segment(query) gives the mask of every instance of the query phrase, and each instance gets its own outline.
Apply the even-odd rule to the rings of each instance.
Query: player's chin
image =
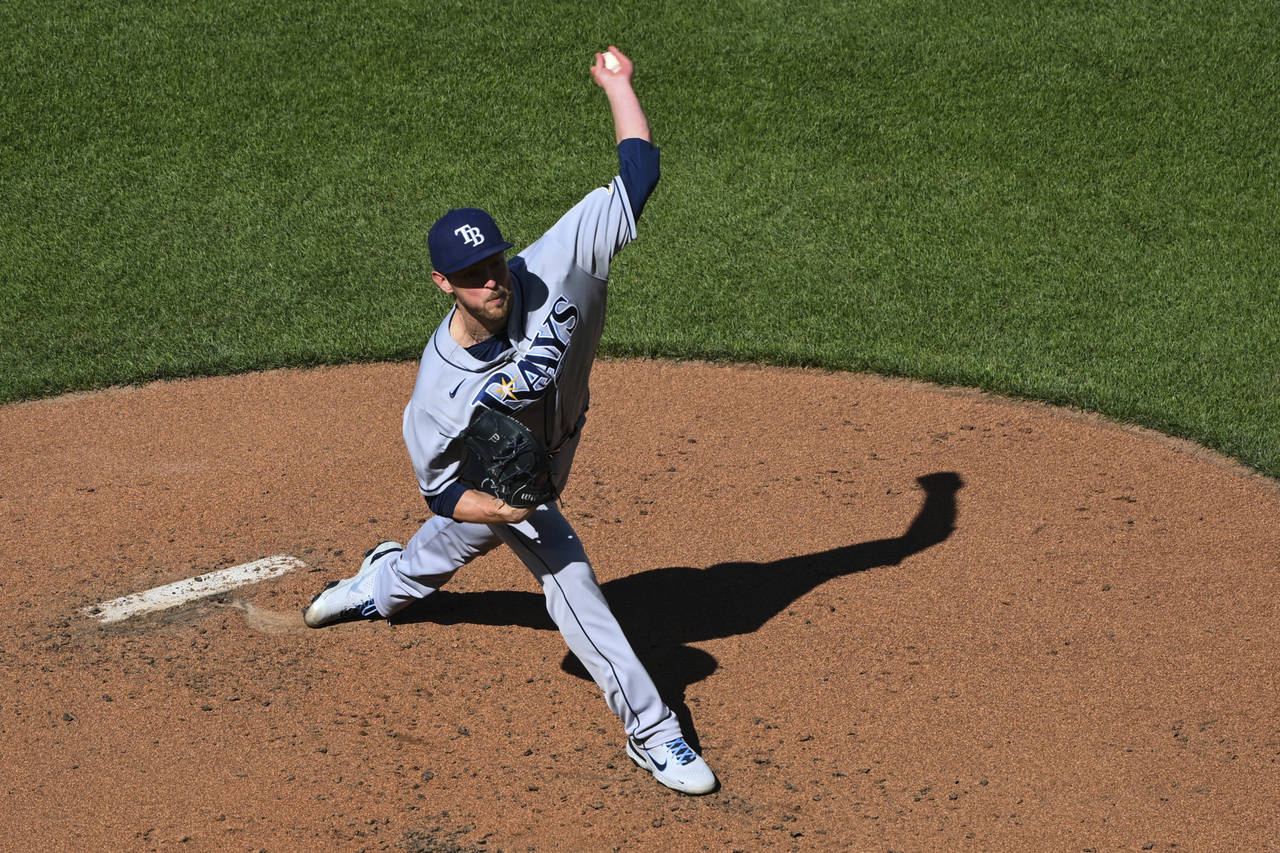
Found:
[[[491,319],[505,319],[509,312],[511,305],[511,301],[509,296],[504,296],[488,300],[484,305],[486,315]]]

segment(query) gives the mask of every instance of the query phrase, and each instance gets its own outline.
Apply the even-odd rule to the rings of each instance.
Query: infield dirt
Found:
[[[696,364],[603,361],[596,366],[592,409],[564,506],[625,629],[723,782],[718,793],[691,799],[663,789],[626,758],[621,729],[552,628],[530,573],[506,550],[482,558],[404,619],[305,629],[298,611],[326,581],[353,574],[364,549],[383,539],[407,539],[426,516],[399,434],[415,364],[372,365],[162,383],[0,407],[0,680],[0,748],[6,819],[0,849],[11,850],[1064,850],[1280,850],[1280,619],[1280,493],[1275,484],[1190,445],[1086,415],[915,383],[844,374]],[[299,557],[307,568],[211,599],[105,627],[79,612],[97,602],[279,553]]]

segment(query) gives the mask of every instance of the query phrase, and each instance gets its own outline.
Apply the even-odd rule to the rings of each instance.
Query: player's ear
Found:
[[[454,293],[454,289],[445,276],[437,271],[433,270],[431,274],[432,279],[437,286],[444,292],[451,295]]]

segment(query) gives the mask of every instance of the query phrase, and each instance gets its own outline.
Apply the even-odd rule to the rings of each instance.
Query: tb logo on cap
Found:
[[[466,244],[472,246],[477,246],[483,243],[485,238],[480,229],[469,224],[466,224],[454,230],[454,233],[461,236]]]
[[[488,213],[478,208],[450,209],[431,226],[428,235],[428,246],[434,271],[449,275],[496,253],[512,248],[512,244],[505,241],[497,225]]]

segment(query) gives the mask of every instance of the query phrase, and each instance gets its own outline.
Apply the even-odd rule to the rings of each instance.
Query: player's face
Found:
[[[511,309],[512,299],[510,274],[504,253],[500,252],[447,276],[433,272],[433,277],[442,290],[453,295],[462,309],[483,323],[494,323],[505,321]]]

